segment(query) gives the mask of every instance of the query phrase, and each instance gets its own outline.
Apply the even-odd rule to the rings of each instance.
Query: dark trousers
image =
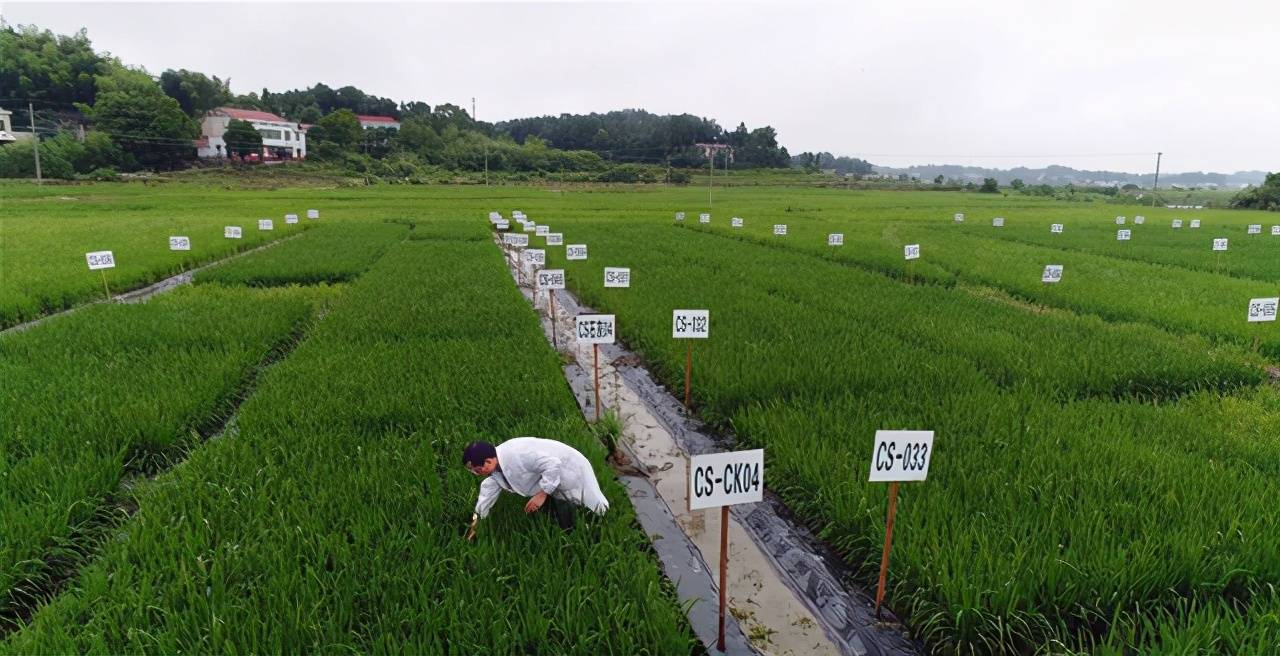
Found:
[[[540,513],[553,518],[561,529],[567,532],[571,530],[574,526],[575,513],[574,504],[566,501],[559,500],[549,495],[540,509]]]

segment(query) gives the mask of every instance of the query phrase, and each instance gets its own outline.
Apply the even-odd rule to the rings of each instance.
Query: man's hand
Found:
[[[476,535],[476,528],[478,524],[478,520],[479,518],[477,514],[473,514],[473,517],[465,538],[468,541],[473,541]]]
[[[535,495],[525,504],[525,513],[532,513],[538,511],[544,503],[548,495],[545,491],[540,491]]]

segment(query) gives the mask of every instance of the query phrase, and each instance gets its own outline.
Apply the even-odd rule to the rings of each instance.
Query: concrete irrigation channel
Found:
[[[865,590],[851,590],[844,584],[846,571],[837,556],[792,519],[778,499],[767,492],[763,503],[733,506],[730,514],[728,603],[731,612],[726,620],[726,653],[889,655],[917,654],[920,647],[900,630],[898,621],[887,611],[882,622],[874,617],[872,598]],[[638,356],[617,344],[600,346],[599,370],[601,410],[614,410],[624,426],[618,447],[630,463],[615,467],[668,578],[675,583],[681,603],[691,604],[687,615],[695,633],[711,652],[716,652],[718,586],[713,566],[719,560],[719,512],[687,510],[688,455],[732,450],[732,438],[712,436],[695,417],[684,411],[681,402],[654,380]],[[546,337],[572,358],[563,371],[586,417],[595,417],[592,346],[578,346],[573,338],[574,316],[593,312],[566,290],[554,291],[557,320],[552,326],[545,293],[524,285],[534,278],[531,269],[520,270],[518,261],[508,257],[508,267],[526,299],[539,312]]]

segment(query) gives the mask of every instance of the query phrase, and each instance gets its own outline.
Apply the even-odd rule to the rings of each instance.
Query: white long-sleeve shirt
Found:
[[[481,483],[475,511],[480,518],[485,518],[503,490],[531,498],[540,491],[563,501],[573,502],[601,515],[608,510],[608,502],[601,491],[590,462],[580,452],[558,441],[531,437],[516,437],[496,446],[498,468]]]

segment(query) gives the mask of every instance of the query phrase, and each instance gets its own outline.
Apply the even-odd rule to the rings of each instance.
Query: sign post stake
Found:
[[[896,512],[896,505],[898,493],[899,483],[895,481],[890,483],[888,490],[888,510],[885,539],[882,554],[875,604],[875,611],[877,620],[881,619],[881,607],[885,592],[886,579],[888,570],[893,530]]]
[[[687,343],[686,362],[684,388],[685,386],[684,402],[684,406],[687,412],[690,406],[691,390],[692,347],[693,341],[688,339]]]
[[[672,335],[674,339],[709,339],[709,309],[675,309],[673,313]],[[687,343],[684,388],[684,406],[687,412],[691,402],[692,341]]]
[[[616,315],[594,314],[585,314],[576,316],[575,323],[575,333],[577,345],[591,344],[593,359],[593,381],[595,405],[595,422],[600,420],[599,344],[616,344]]]
[[[554,298],[554,291],[549,289],[548,294],[551,320],[551,324],[553,343],[553,348],[558,350],[558,344],[555,307]]]
[[[716,648],[722,652],[726,650],[725,622],[727,606],[728,568],[729,547],[728,538],[730,518],[729,506],[746,503],[760,503],[763,499],[764,465],[764,450],[713,453],[690,456],[687,495],[689,512],[720,508],[720,552],[718,585],[719,605],[718,630]]]
[[[900,481],[924,481],[927,476],[933,448],[934,431],[877,430],[875,436],[869,482],[888,482],[888,508],[885,535],[874,606],[877,620],[882,618],[882,606],[886,592],[887,578]]]
[[[105,275],[105,269],[100,269],[100,273],[102,274],[102,278],[106,300],[109,301],[111,300],[111,296]]]
[[[599,379],[598,356],[598,343],[593,343],[593,373],[594,383],[595,405],[595,420],[598,422],[600,418],[600,390]]]
[[[717,648],[721,652],[725,651],[725,622],[727,591],[728,541],[729,506],[724,504],[721,508],[720,527],[721,531],[720,536],[719,589],[719,610]]]

